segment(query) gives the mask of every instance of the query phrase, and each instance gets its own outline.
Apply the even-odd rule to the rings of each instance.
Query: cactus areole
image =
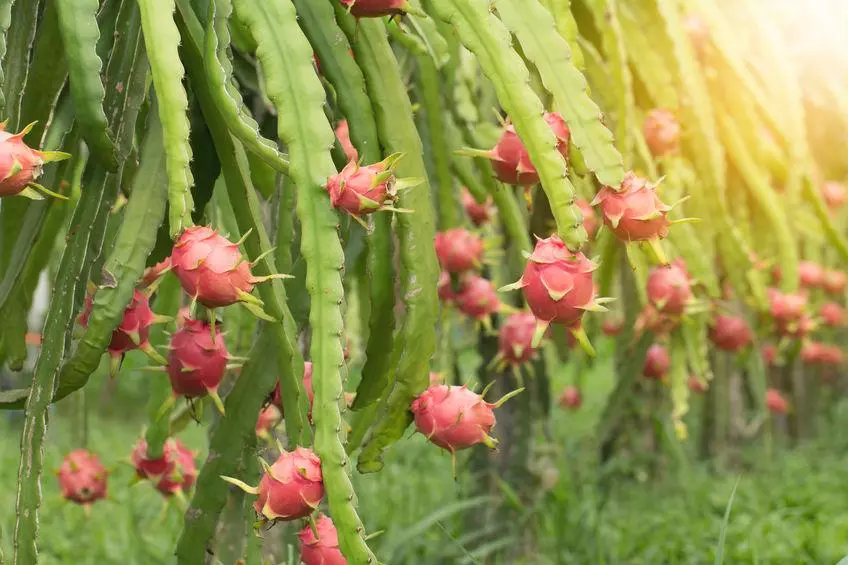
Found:
[[[68,453],[57,472],[57,478],[62,495],[65,499],[75,503],[87,506],[98,500],[105,498],[107,494],[107,486],[108,472],[96,455],[84,449],[77,449]]]
[[[442,269],[449,273],[459,273],[480,267],[483,253],[483,242],[481,238],[468,230],[461,228],[454,228],[436,234],[434,245],[436,254]]]
[[[254,508],[263,520],[273,521],[278,520],[288,521],[306,517],[317,508],[324,496],[324,487],[320,459],[310,448],[299,447],[290,452],[284,450],[273,465],[264,464],[265,472],[258,487],[251,487],[236,479],[223,477],[227,481],[237,486],[246,492],[258,495],[258,499],[254,503]]]
[[[148,297],[139,290],[135,290],[131,301],[124,311],[122,320],[118,326],[113,332],[107,351],[113,355],[121,355],[128,351],[136,349],[148,343],[149,331],[155,320],[155,316],[150,307]],[[79,319],[80,325],[86,328],[93,308],[93,295],[87,295],[85,301],[85,307]]]
[[[168,363],[167,370],[174,394],[189,397],[202,397],[211,393],[215,394],[218,386],[224,375],[229,357],[219,325],[215,329],[215,338],[213,343],[210,325],[206,322],[190,318],[172,337],[167,358]]]
[[[391,206],[397,198],[397,180],[394,175],[394,171],[402,155],[396,153],[377,163],[365,166],[361,166],[356,160],[350,160],[338,174],[329,177],[325,186],[330,196],[331,204],[338,209],[344,210],[352,216],[359,217]]]
[[[207,226],[194,226],[184,230],[173,246],[171,261],[173,270],[187,294],[196,298],[198,302],[210,308],[227,306],[245,300],[245,295],[249,295],[258,279],[252,276],[249,263],[242,256],[237,245]]]
[[[315,532],[310,524],[305,525],[298,534],[300,545],[300,558],[304,565],[346,565],[347,561],[339,548],[338,535],[332,520],[324,514],[320,514],[315,521]]]
[[[407,9],[407,4],[406,0],[339,0],[342,5],[355,17],[360,18],[370,18],[381,17],[389,15],[402,15],[406,13]]]
[[[485,401],[481,396],[465,386],[435,385],[427,389],[413,401],[411,408],[417,430],[428,438],[434,444],[446,450],[453,452],[482,443],[493,448],[497,441],[488,434],[496,422],[493,409],[496,405]]]
[[[576,328],[587,310],[601,309],[596,302],[592,274],[596,267],[583,253],[570,251],[558,236],[554,235],[548,238],[538,240],[533,252],[529,257],[524,273],[519,281],[503,289],[521,288],[528,306],[538,320],[546,324],[558,324]]]
[[[500,181],[511,185],[528,186],[538,184],[540,180],[537,170],[532,163],[528,152],[512,125],[507,125],[501,137],[495,146],[488,152],[487,156],[491,161],[496,176]],[[557,149],[563,157],[567,159],[569,150],[570,131],[561,115],[557,113],[545,113],[544,118],[557,140]]]
[[[617,238],[625,242],[636,241],[645,241],[666,237],[670,223],[667,215],[671,208],[660,200],[657,194],[655,185],[629,171],[618,189],[604,187],[598,192],[592,203],[593,206],[599,206],[604,223],[613,231]]]
[[[690,286],[690,278],[682,262],[678,261],[673,264],[654,268],[647,279],[647,294],[648,298],[658,311],[665,314],[681,314],[692,299],[692,294]]]

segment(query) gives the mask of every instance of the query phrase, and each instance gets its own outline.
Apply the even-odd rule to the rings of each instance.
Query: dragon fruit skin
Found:
[[[107,486],[108,472],[96,455],[84,449],[77,449],[68,453],[64,459],[62,464],[57,472],[57,478],[63,498],[78,504],[87,506],[107,496]]]
[[[229,357],[219,325],[215,329],[216,334],[213,342],[209,323],[200,320],[188,319],[184,326],[172,335],[167,358],[167,370],[174,393],[191,398],[200,397],[215,393],[224,375]]]
[[[665,314],[682,314],[686,306],[692,299],[692,295],[690,283],[690,277],[681,261],[668,265],[655,267],[651,272],[647,281],[647,292],[648,298],[658,311]]]
[[[509,365],[520,365],[530,361],[535,355],[537,350],[532,345],[533,338],[536,327],[536,320],[533,314],[526,312],[519,312],[510,315],[500,328],[499,337],[499,353],[502,359]]]
[[[482,320],[497,312],[500,307],[500,302],[495,288],[489,280],[475,275],[468,275],[462,281],[460,290],[456,294],[454,300],[457,308],[466,315],[476,320]]]
[[[539,239],[533,252],[529,257],[524,273],[518,282],[505,288],[521,288],[528,306],[536,318],[544,323],[560,324],[573,328],[578,326],[585,311],[595,308],[595,290],[591,273],[597,268],[582,252],[571,252],[557,235],[553,235],[546,239]]]
[[[592,203],[593,206],[599,206],[604,223],[611,229],[618,239],[625,242],[649,240],[666,237],[671,221],[666,217],[671,208],[660,200],[656,192],[656,186],[629,171],[618,190],[604,186],[597,194]]]
[[[436,234],[434,243],[436,255],[443,270],[449,273],[460,273],[477,268],[481,265],[483,252],[483,242],[480,237],[463,228],[453,228]]]
[[[396,199],[396,184],[397,180],[394,175],[394,170],[401,156],[400,154],[393,154],[382,161],[365,166],[360,165],[356,160],[350,160],[339,173],[328,178],[325,187],[329,194],[331,203],[335,208],[343,210],[352,216],[359,217],[375,212],[391,205]]]
[[[594,209],[589,202],[583,199],[575,199],[575,203],[580,210],[583,217],[583,226],[587,233],[589,239],[592,240],[596,233],[599,226],[597,216]]]
[[[697,394],[703,393],[707,391],[707,386],[701,380],[694,376],[690,376],[687,381],[687,385],[690,391]]]
[[[432,443],[452,453],[482,443],[492,447],[496,442],[489,434],[496,421],[493,409],[495,405],[487,402],[478,394],[464,386],[440,385],[429,387],[412,402],[411,407],[417,430],[428,438]]]
[[[488,154],[496,176],[500,181],[510,185],[527,186],[538,184],[540,179],[537,171],[531,160],[526,148],[512,125],[507,125],[500,139]],[[557,113],[545,113],[544,118],[557,138],[557,149],[563,157],[567,159],[569,150],[570,131],[562,117]]]
[[[319,514],[315,521],[315,526],[317,537],[310,524],[305,525],[298,534],[300,545],[300,558],[304,565],[346,565],[347,561],[339,548],[338,534],[332,520],[324,514]]]
[[[124,311],[123,317],[119,325],[113,332],[107,351],[114,356],[120,355],[145,345],[148,341],[150,327],[155,323],[155,315],[150,307],[148,297],[141,291],[135,290],[131,301]],[[79,322],[82,327],[87,327],[89,318],[93,308],[93,295],[86,295],[84,309],[79,318]]]
[[[655,157],[661,157],[676,152],[679,144],[681,129],[679,122],[672,112],[666,109],[652,109],[647,115],[643,125],[644,135],[651,154]]]
[[[171,259],[172,268],[186,293],[205,306],[211,308],[228,306],[242,300],[243,294],[249,294],[258,280],[252,276],[249,263],[242,257],[237,245],[208,227],[202,226],[195,226],[185,229],[174,244]]]
[[[348,9],[353,16],[357,18],[375,18],[390,15],[404,14],[407,10],[407,4],[406,0],[340,0],[341,5]]]
[[[659,344],[652,344],[647,351],[643,368],[643,375],[648,378],[655,379],[661,379],[666,376],[670,367],[670,358],[666,348]]]
[[[487,223],[491,220],[492,214],[491,197],[487,197],[486,201],[482,203],[478,203],[467,188],[463,188],[461,194],[461,202],[466,214],[474,225],[478,227]]]
[[[742,318],[737,316],[723,315],[718,315],[715,319],[710,329],[710,337],[714,344],[720,349],[730,352],[737,352],[751,344],[753,336],[747,322]]]

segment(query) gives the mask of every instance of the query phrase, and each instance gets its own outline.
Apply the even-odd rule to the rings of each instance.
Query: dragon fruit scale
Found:
[[[236,479],[229,477],[221,477],[226,481],[237,486],[248,493],[258,495],[258,499],[254,502],[254,508],[264,521],[273,521],[277,520],[290,521],[308,516],[317,508],[324,496],[324,487],[320,459],[310,448],[298,447],[292,452],[283,450],[274,464],[270,465],[261,460],[266,471],[257,487],[252,487]]]

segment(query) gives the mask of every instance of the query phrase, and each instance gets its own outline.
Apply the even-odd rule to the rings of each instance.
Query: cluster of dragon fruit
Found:
[[[251,294],[254,286],[279,275],[258,278],[251,273],[252,263],[240,251],[241,240],[234,242],[209,226],[194,226],[182,231],[169,258],[147,270],[111,339],[107,352],[118,360],[128,351],[141,349],[168,374],[174,400],[209,397],[222,415],[226,408],[217,390],[233,360],[213,310],[238,304],[260,311],[263,303]],[[443,305],[490,329],[493,315],[501,315],[496,369],[516,368],[533,361],[553,324],[567,328],[574,342],[592,351],[582,321],[587,312],[607,312],[592,275],[598,266],[579,249],[570,249],[557,234],[539,234],[519,281],[499,289],[485,276],[487,259],[483,231],[496,213],[490,201],[479,202],[465,189],[460,198],[471,229],[459,227],[437,233],[433,246],[442,271],[437,290]],[[656,339],[646,352],[642,374],[648,379],[665,383],[671,363],[667,342],[693,312],[703,311],[708,300],[682,260],[665,261],[661,243],[675,223],[668,217],[673,208],[661,200],[657,184],[630,171],[619,186],[602,186],[592,202],[576,200],[590,244],[603,225],[623,244],[644,244],[655,250],[659,265],[648,274],[645,290],[647,301],[634,326],[637,333],[649,332]],[[799,345],[802,362],[827,369],[843,363],[839,346],[812,339],[816,331],[843,327],[846,274],[802,261],[799,272],[800,292],[787,294],[770,287],[764,325],[773,339],[761,346],[763,360],[770,365],[779,364],[788,349]],[[290,451],[282,449],[274,464],[264,463],[264,473],[256,488],[230,476],[223,479],[258,497],[253,505],[262,522],[306,520],[300,532],[301,558],[305,564],[344,564],[332,518],[318,512],[324,496],[320,458],[306,446]],[[492,403],[466,385],[446,384],[433,372],[429,385],[409,406],[417,430],[433,444],[451,454],[481,444],[494,449],[495,410],[517,390]],[[377,212],[407,212],[394,207],[398,191],[415,185],[415,180],[395,178],[399,153],[372,164],[362,164],[348,136],[347,124],[341,121],[335,132],[350,162],[325,182],[331,205],[366,226],[365,216]],[[197,479],[196,455],[175,437],[168,438],[161,453],[153,456],[141,438],[129,456],[139,480],[148,480],[163,496],[182,498]],[[54,194],[36,183],[43,162],[67,158],[65,154],[35,151],[22,142],[28,128],[14,135],[1,130],[0,196]],[[106,497],[108,472],[97,456],[83,449],[68,453],[56,475],[64,498],[87,507]],[[526,189],[539,183],[539,175],[513,125],[506,124],[497,145],[485,152],[499,181]],[[149,300],[166,273],[176,276],[192,305],[179,313],[166,356],[157,353],[148,342],[151,326],[166,319],[152,311]],[[710,340],[716,349],[730,355],[752,349],[756,341],[749,320],[723,303],[711,304]],[[660,108],[649,113],[644,125],[645,140],[656,158],[677,152],[681,128],[672,112]],[[256,419],[256,435],[270,441],[284,415],[279,382]],[[404,12],[404,1],[342,0],[355,17],[377,17]],[[569,159],[570,128],[558,113],[544,115],[564,159]],[[827,183],[821,191],[833,209],[843,206],[847,195],[841,184]],[[776,387],[768,388],[765,403],[773,413],[785,413],[791,406]],[[560,395],[561,406],[577,410],[582,404],[581,390],[571,384]],[[607,336],[621,332],[622,320],[614,313],[606,315],[601,327]],[[502,303],[499,293],[520,290],[526,311]],[[702,393],[710,386],[704,375],[693,375],[688,382],[692,392]],[[304,365],[303,386],[311,405],[313,399],[311,362]],[[94,295],[89,295],[78,322],[85,327],[93,307]],[[775,268],[771,273],[775,285],[780,282],[781,273]]]

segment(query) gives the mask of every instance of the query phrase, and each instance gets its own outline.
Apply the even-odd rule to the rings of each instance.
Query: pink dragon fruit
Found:
[[[773,366],[777,360],[778,348],[773,344],[764,344],[761,349],[761,355],[765,364],[768,366]]]
[[[96,455],[84,449],[76,449],[67,454],[57,473],[58,482],[63,498],[87,507],[98,500],[103,499],[107,496],[107,486],[108,472]]]
[[[841,348],[835,345],[825,344],[819,354],[820,358],[820,363],[825,366],[834,366],[842,364],[844,360],[844,356]]]
[[[406,0],[340,0],[341,5],[348,9],[351,14],[357,18],[373,18],[387,16],[401,15],[405,14],[408,9]]]
[[[149,347],[148,337],[150,328],[156,321],[156,317],[150,307],[147,295],[139,290],[135,290],[131,301],[124,311],[123,318],[119,325],[113,332],[107,350],[112,356],[120,356],[131,350]],[[93,295],[86,295],[84,309],[79,318],[79,324],[86,329],[93,306]]]
[[[308,416],[311,422],[312,407],[314,400],[314,395],[312,383],[313,371],[313,363],[310,361],[305,361],[304,363],[303,386],[309,402],[309,409]],[[272,404],[276,406],[279,410],[282,418],[284,415],[284,407],[281,394],[281,390],[279,382],[278,382],[272,394]]]
[[[574,330],[578,329],[583,315],[587,310],[604,310],[596,300],[592,274],[596,266],[581,252],[571,252],[556,234],[546,239],[539,239],[532,254],[530,255],[523,275],[517,282],[506,286],[502,290],[522,289],[526,301],[537,320],[537,334],[551,323],[564,325]]]
[[[140,438],[136,443],[131,454],[131,461],[136,471],[136,476],[140,479],[148,479],[156,481],[169,472],[173,465],[174,456],[179,448],[185,448],[177,438],[168,438],[165,442],[163,448],[163,456],[156,458],[150,458],[148,454],[148,446],[145,438]]]
[[[707,391],[707,387],[705,383],[700,379],[695,376],[690,376],[687,382],[687,386],[691,392],[699,394],[703,393]]]
[[[822,281],[822,285],[824,289],[828,294],[840,296],[844,294],[846,286],[848,283],[848,275],[841,271],[827,269],[824,272]]]
[[[324,496],[324,489],[321,462],[317,455],[310,449],[298,446],[293,452],[283,450],[276,462],[272,466],[265,465],[265,473],[257,487],[252,487],[236,479],[229,477],[221,478],[258,497],[253,506],[257,513],[265,520],[273,521],[277,520],[290,521],[308,516],[317,508]]]
[[[328,177],[325,187],[330,196],[331,203],[334,207],[345,211],[355,218],[381,210],[394,210],[391,205],[396,201],[399,185],[394,173],[402,154],[396,153],[387,157],[382,161],[366,166],[362,166],[354,160],[349,161],[339,174]]]
[[[604,222],[614,233],[618,239],[626,242],[655,240],[666,237],[671,221],[666,217],[671,208],[660,200],[656,192],[656,186],[629,171],[618,190],[604,186],[597,194],[592,203],[593,207],[599,205]]]
[[[670,358],[666,348],[659,344],[652,344],[647,351],[643,368],[643,375],[648,378],[655,379],[661,379],[666,376],[670,367]]]
[[[802,337],[811,331],[815,325],[814,321],[805,311],[807,299],[804,294],[797,293],[785,294],[773,288],[767,289],[771,315],[774,321],[777,332],[781,335],[793,337]]]
[[[614,336],[618,335],[621,331],[623,327],[623,321],[619,318],[615,318],[613,319],[607,319],[603,321],[602,327],[602,331],[605,335],[610,336]]]
[[[454,228],[436,234],[434,245],[437,257],[443,270],[449,273],[459,273],[480,267],[483,253],[483,242],[480,237],[462,228]]]
[[[672,112],[666,109],[654,109],[649,112],[645,120],[643,127],[645,139],[650,151],[654,157],[661,157],[676,152],[678,148],[681,130],[680,125],[675,116]]]
[[[191,318],[184,326],[172,335],[167,360],[167,371],[174,394],[194,398],[209,395],[223,414],[223,404],[217,393],[217,389],[224,375],[229,357],[219,325],[215,329],[215,337],[213,342],[209,323]]]
[[[822,358],[822,354],[826,345],[820,342],[811,341],[806,343],[805,343],[801,349],[800,354],[801,358],[804,363],[813,365],[815,364],[819,364]]]
[[[512,125],[507,125],[501,137],[495,146],[484,155],[491,160],[496,177],[502,182],[512,185],[529,186],[539,183],[539,176],[523,143]],[[557,139],[557,149],[564,158],[568,158],[570,131],[559,113],[545,113],[544,118]]]
[[[461,201],[464,209],[467,215],[474,225],[478,227],[487,223],[491,220],[492,212],[491,207],[491,197],[487,197],[486,201],[482,203],[478,203],[467,188],[463,188],[461,194]]]
[[[690,286],[690,277],[682,260],[678,260],[673,264],[655,267],[651,272],[647,281],[647,293],[649,301],[654,305],[659,312],[666,314],[681,314],[692,299],[692,294]]]
[[[464,314],[476,320],[482,320],[497,312],[501,306],[495,288],[489,280],[475,275],[469,275],[463,278],[460,289],[455,298],[456,307]]]
[[[309,523],[299,531],[300,551],[300,559],[304,565],[346,565],[347,561],[339,548],[338,535],[332,520],[324,514],[319,514],[315,522],[315,532]]]
[[[843,326],[845,321],[845,311],[839,304],[832,302],[823,303],[820,309],[819,313],[827,326],[835,328]]]
[[[800,284],[807,288],[817,288],[822,286],[824,277],[824,269],[819,265],[809,261],[801,261],[798,266]]]
[[[499,337],[499,357],[508,365],[520,365],[529,361],[533,358],[537,350],[532,345],[536,324],[536,320],[532,313],[525,312],[511,314],[500,328]]]
[[[30,124],[17,134],[12,134],[6,131],[4,122],[0,127],[0,198],[19,194],[35,199],[42,199],[37,192],[28,189],[34,188],[49,195],[65,199],[65,197],[52,192],[36,183],[37,179],[41,176],[43,163],[63,160],[71,157],[67,153],[52,151],[38,151],[27,146],[23,141],[23,137],[31,130],[35,123]]]
[[[583,217],[583,226],[587,233],[590,240],[594,238],[598,228],[598,220],[594,209],[588,201],[579,198],[574,201],[580,210]]]
[[[349,162],[354,162],[358,160],[358,152],[351,141],[349,131],[349,125],[347,120],[341,120],[335,129],[335,134],[340,143],[345,155]]]
[[[189,491],[196,480],[197,476],[197,469],[195,461],[195,453],[190,450],[180,442],[174,442],[171,452],[168,457],[170,464],[168,471],[158,479],[155,486],[158,491],[167,497],[175,495],[179,496]]]
[[[784,414],[788,412],[789,408],[789,403],[777,389],[773,388],[768,388],[766,392],[766,406],[769,411],[775,414]]]
[[[714,344],[720,349],[731,352],[736,352],[748,346],[752,341],[752,335],[747,323],[743,318],[737,316],[725,315],[717,315],[710,329],[710,337]]]
[[[574,410],[579,409],[582,404],[582,396],[579,389],[572,385],[568,385],[563,391],[558,400],[559,405],[565,409]]]
[[[848,197],[845,186],[841,183],[833,181],[829,181],[824,183],[821,188],[822,195],[831,210],[837,210],[843,207]]]
[[[496,422],[493,409],[501,404],[506,397],[497,403],[488,403],[478,394],[464,386],[440,385],[431,386],[423,392],[412,402],[411,407],[417,430],[424,435],[434,444],[452,453],[482,443],[491,448],[498,442],[488,434]]]
[[[273,404],[267,404],[260,412],[255,426],[255,430],[257,437],[265,439],[270,437],[271,430],[281,422],[282,418],[282,411]]]
[[[263,277],[254,277],[251,272],[250,265],[240,253],[238,243],[233,243],[209,227],[201,226],[193,226],[184,230],[174,245],[171,257],[172,268],[186,293],[196,298],[198,302],[210,308],[227,306],[237,302],[258,303],[258,299],[249,295],[254,285],[270,278],[280,277],[282,275],[274,275]]]
[[[447,303],[455,300],[456,295],[452,286],[452,282],[450,276],[447,272],[442,271],[438,283],[437,293],[440,300]]]

